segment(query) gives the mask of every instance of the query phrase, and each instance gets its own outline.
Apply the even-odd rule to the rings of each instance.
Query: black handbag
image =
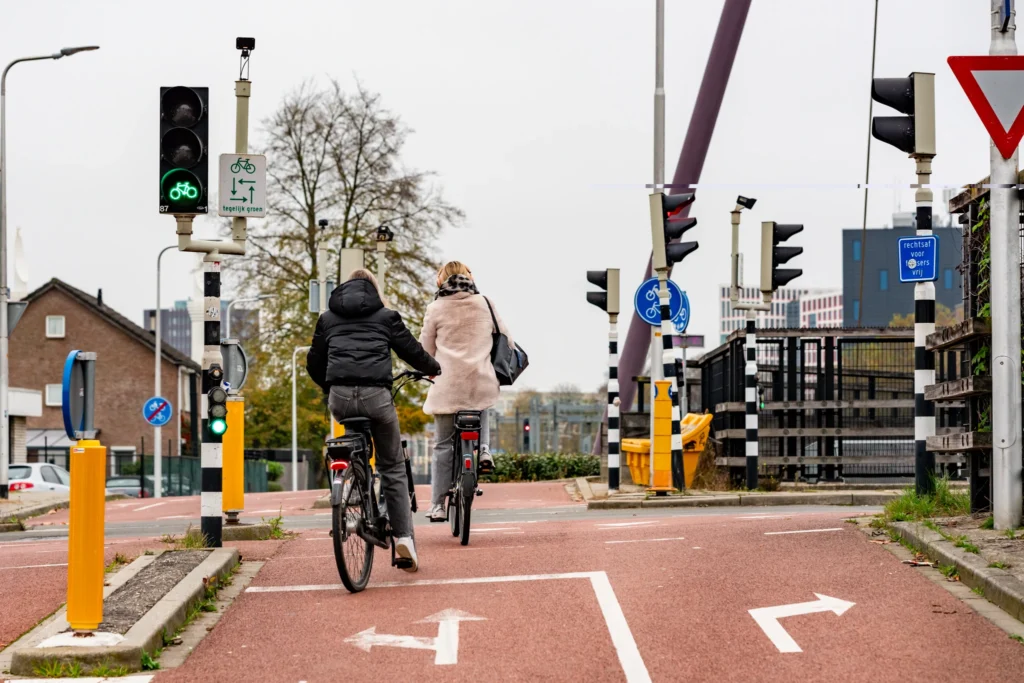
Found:
[[[511,386],[527,367],[529,363],[527,355],[517,343],[514,349],[510,348],[507,336],[500,332],[494,311],[488,299],[484,297],[491,315],[494,328],[492,335],[491,361],[500,386]]]

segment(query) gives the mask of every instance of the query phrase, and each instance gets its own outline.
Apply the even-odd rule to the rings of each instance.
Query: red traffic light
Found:
[[[529,432],[530,430],[530,426],[531,425],[527,424],[525,425],[524,426],[524,431]]]

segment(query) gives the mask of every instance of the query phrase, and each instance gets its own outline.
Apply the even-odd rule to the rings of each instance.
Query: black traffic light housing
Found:
[[[761,292],[771,293],[802,275],[802,269],[778,269],[779,265],[787,262],[803,252],[803,248],[795,246],[777,246],[794,235],[803,231],[804,226],[800,224],[778,224],[770,221],[762,223],[761,284]]]
[[[222,436],[227,430],[227,392],[222,386],[223,372],[219,364],[212,364],[209,370],[209,379],[213,385],[207,393],[208,403],[207,414],[209,431],[217,437]]]
[[[620,312],[619,307],[619,269],[608,269],[596,271],[587,271],[587,281],[607,291],[601,292],[586,292],[586,298],[588,302],[605,311],[610,315],[616,315]]]
[[[698,242],[672,243],[681,237],[683,233],[697,225],[697,218],[675,218],[679,214],[695,200],[695,195],[691,193],[672,195],[666,195],[662,193],[652,193],[650,197],[651,222],[653,253],[653,266],[656,271],[664,270],[681,261],[688,255],[698,249]]]
[[[523,445],[524,451],[529,451],[530,437],[530,422],[529,418],[523,418]]]
[[[209,123],[209,88],[199,87],[174,86],[160,88],[160,152],[159,163],[160,213],[179,215],[195,215],[208,213]]]
[[[872,80],[871,94],[872,100],[901,112],[904,116],[881,116],[872,118],[872,136],[914,157],[931,157],[935,155],[935,113],[934,74],[915,72],[904,78],[876,78]]]

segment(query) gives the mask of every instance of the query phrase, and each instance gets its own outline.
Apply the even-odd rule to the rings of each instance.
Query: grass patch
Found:
[[[936,567],[946,578],[955,579],[959,579],[958,569],[953,565],[937,565]]]
[[[205,537],[201,531],[190,524],[184,535],[179,537],[168,534],[164,535],[161,539],[163,543],[171,545],[177,550],[196,549],[205,549],[207,546]]]
[[[116,667],[112,667],[105,663],[91,669],[89,673],[90,677],[108,678],[117,677],[122,677],[128,675],[129,671],[127,667],[123,666]]]
[[[991,530],[994,529],[994,516],[989,516],[980,526],[981,529]]]
[[[57,660],[47,659],[33,665],[33,671],[36,676],[42,678],[77,678],[82,676],[82,668],[80,664],[76,662],[69,664],[64,663]]]
[[[961,548],[967,552],[975,554],[979,553],[978,547],[969,542],[967,535],[959,535],[954,540],[955,547]]]
[[[1020,643],[1024,644],[1024,636],[1023,636],[1016,634],[1011,634],[1009,637],[1013,640],[1014,640]]]
[[[142,670],[147,671],[160,670],[160,665],[158,660],[162,652],[162,647],[151,654],[147,651],[143,650],[141,660]]]
[[[994,561],[988,565],[989,568],[1008,569],[1011,565],[998,561]]]
[[[131,563],[134,560],[120,553],[116,553],[114,559],[105,568],[105,573],[111,573],[116,571],[122,567]]]
[[[930,495],[918,495],[913,487],[905,488],[901,496],[888,502],[884,509],[881,526],[894,522],[909,521],[919,521],[938,516],[946,517],[969,515],[970,509],[969,492],[956,490],[951,487],[947,477],[934,479],[934,493]]]
[[[972,588],[972,592],[980,596],[984,596],[984,589],[980,586]]]
[[[294,534],[286,531],[283,526],[283,516],[280,507],[278,517],[269,519],[261,518],[263,522],[267,524],[270,528],[270,538],[278,540],[290,537]]]
[[[1010,539],[1014,539],[1016,538],[1014,529],[1008,529],[1004,530],[1003,535]]]

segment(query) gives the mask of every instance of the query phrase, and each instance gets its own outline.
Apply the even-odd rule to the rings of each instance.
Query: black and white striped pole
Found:
[[[607,312],[609,317],[609,357],[608,362],[609,376],[607,394],[607,460],[609,493],[618,492],[620,484],[619,415],[619,390],[617,373],[618,365],[617,332],[617,319],[619,311],[619,269],[609,269],[601,271],[587,271],[587,281],[607,291],[601,292],[588,292],[586,296],[588,302]]]
[[[681,432],[680,395],[675,366],[675,355],[672,339],[674,332],[671,316],[668,280],[670,267],[698,249],[698,242],[676,242],[686,231],[697,225],[697,219],[692,217],[679,219],[674,217],[695,201],[694,193],[667,195],[656,191],[649,196],[652,238],[652,266],[658,277],[661,325],[663,378],[670,381],[670,393],[672,402],[671,461],[673,487],[682,491],[685,487]],[[654,439],[651,441],[651,461],[653,467],[654,455]]]
[[[223,387],[223,370],[220,364],[221,316],[220,256],[216,253],[207,255],[204,259],[204,351],[203,356],[201,408],[202,413],[201,474],[201,531],[209,547],[222,547],[222,514],[223,468],[222,437],[227,428],[226,417],[226,393]]]
[[[923,237],[932,236],[932,191],[927,186],[931,173],[931,160],[935,155],[935,112],[934,73],[913,72],[907,78],[873,78],[871,94],[873,100],[901,112],[904,116],[872,117],[872,136],[906,153],[915,160],[918,186],[916,190],[916,235]],[[918,495],[933,494],[935,458],[927,449],[927,438],[935,434],[934,404],[925,399],[925,388],[935,382],[934,356],[926,350],[926,338],[935,331],[935,289],[933,281],[916,281],[915,286],[915,360],[914,383],[915,405],[915,487]],[[998,258],[993,240],[993,263]],[[1014,378],[1018,392],[1020,383],[1019,378]],[[1017,244],[1016,227],[1012,243]],[[1019,284],[1019,274],[1014,276],[1014,282]],[[1014,214],[1012,220],[1015,226],[1018,217]],[[1000,528],[997,514],[996,528]]]

